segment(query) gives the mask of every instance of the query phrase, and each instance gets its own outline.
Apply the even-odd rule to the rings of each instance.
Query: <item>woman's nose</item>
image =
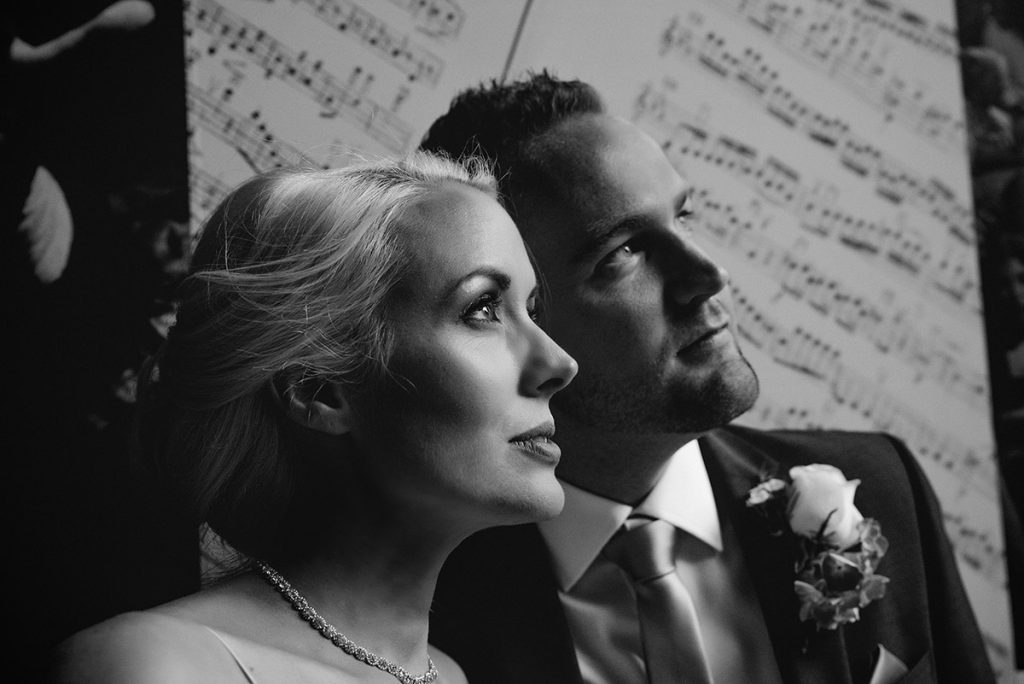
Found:
[[[549,397],[569,384],[578,372],[578,363],[541,329],[535,325],[530,353],[523,376],[523,393],[528,396]]]

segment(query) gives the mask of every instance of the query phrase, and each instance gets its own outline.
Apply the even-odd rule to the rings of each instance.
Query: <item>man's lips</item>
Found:
[[[728,321],[717,325],[705,328],[700,334],[692,338],[679,348],[678,354],[682,354],[691,349],[696,348],[704,343],[709,342],[713,338],[720,333],[728,330]]]

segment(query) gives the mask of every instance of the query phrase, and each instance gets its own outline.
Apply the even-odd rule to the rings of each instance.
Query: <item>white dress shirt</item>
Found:
[[[589,493],[564,482],[566,504],[560,516],[540,524],[540,530],[552,556],[560,597],[575,644],[583,679],[588,684],[645,684],[646,680],[634,593],[622,570],[601,555],[600,551],[631,514],[638,513],[664,520],[676,526],[678,535],[692,535],[700,542],[679,545],[675,567],[696,605],[714,679],[719,683],[744,682],[772,683],[781,681],[757,598],[743,564],[742,553],[731,528],[721,526],[711,486],[698,445],[694,439],[674,454],[656,486],[636,508]],[[687,547],[698,550],[693,556]]]

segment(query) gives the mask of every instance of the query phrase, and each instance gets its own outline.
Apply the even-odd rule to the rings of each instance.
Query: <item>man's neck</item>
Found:
[[[562,450],[562,458],[557,470],[558,477],[588,492],[628,505],[636,505],[654,488],[673,453],[700,434],[628,434],[608,432],[559,423],[555,439]]]

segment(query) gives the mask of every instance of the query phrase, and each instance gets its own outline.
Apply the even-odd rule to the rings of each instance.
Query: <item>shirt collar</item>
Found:
[[[700,539],[721,553],[723,547],[720,524],[710,483],[697,441],[693,439],[673,454],[661,478],[645,499],[634,508],[585,491],[563,481],[561,483],[565,491],[565,505],[560,515],[553,519],[539,523],[540,531],[552,555],[555,574],[561,588],[566,592],[575,584],[597,557],[604,546],[632,513],[639,513],[664,520]]]

